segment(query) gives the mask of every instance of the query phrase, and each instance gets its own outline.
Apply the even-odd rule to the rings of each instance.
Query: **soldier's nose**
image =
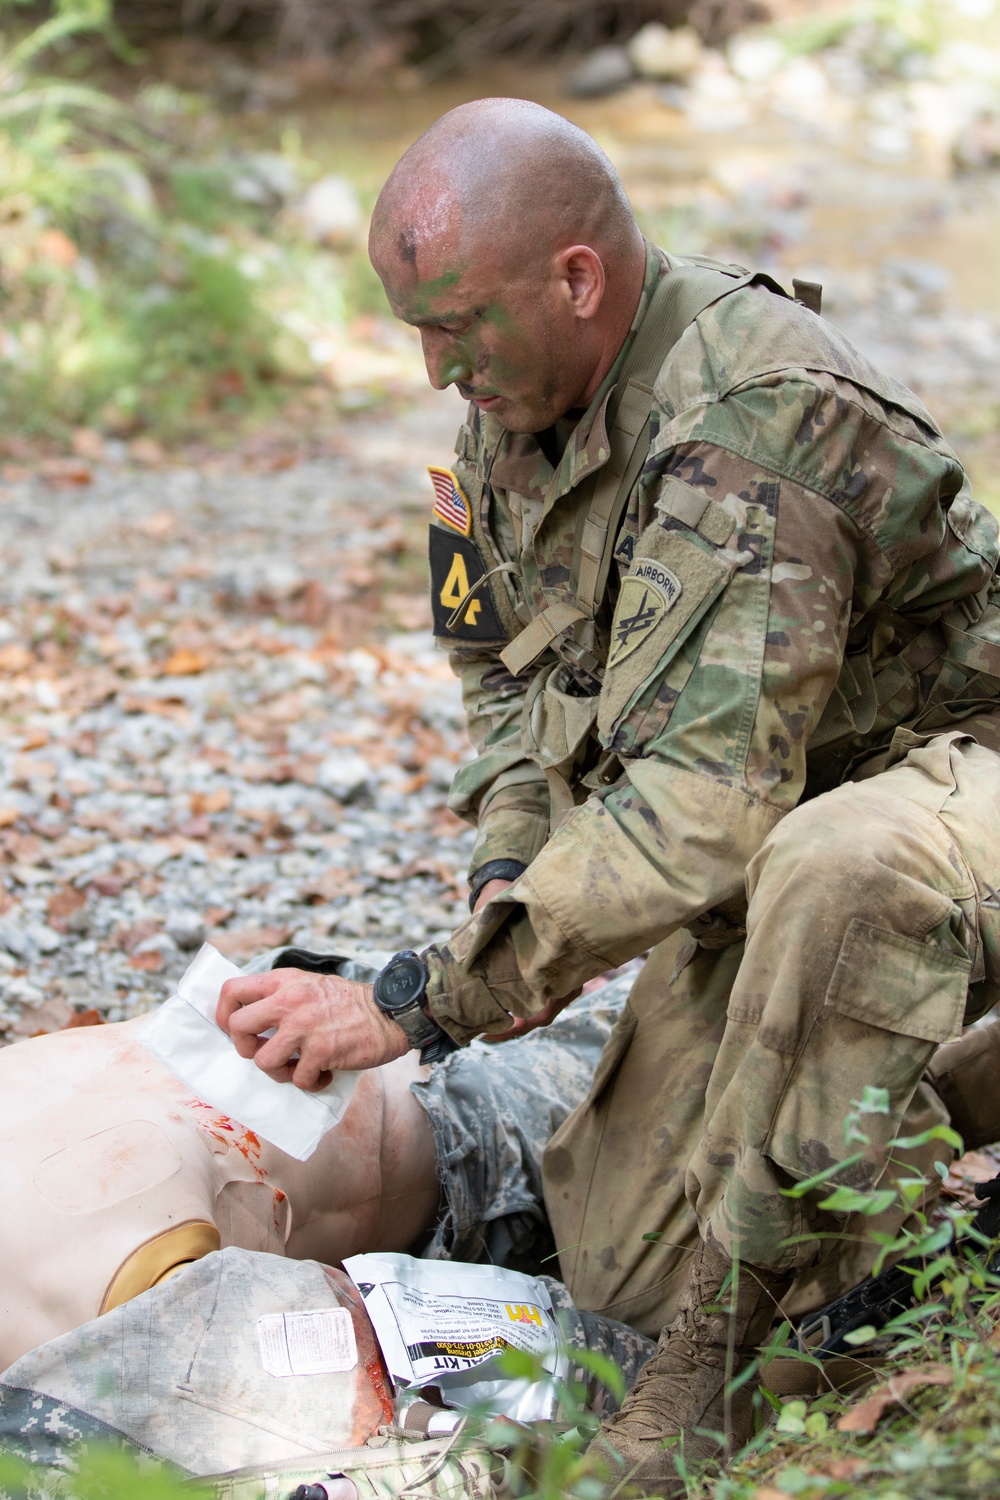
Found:
[[[467,362],[461,359],[454,351],[442,346],[422,331],[422,341],[425,366],[429,382],[434,389],[442,390],[454,383],[468,381],[473,373]]]

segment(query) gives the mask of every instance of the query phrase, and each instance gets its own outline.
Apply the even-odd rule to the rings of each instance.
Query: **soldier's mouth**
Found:
[[[482,410],[488,410],[503,399],[498,393],[479,391],[466,383],[456,382],[457,388],[464,399],[474,402]]]

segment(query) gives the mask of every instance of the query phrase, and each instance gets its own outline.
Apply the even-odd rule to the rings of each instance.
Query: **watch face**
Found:
[[[379,1001],[384,1010],[391,1011],[403,1009],[410,1005],[421,996],[426,986],[427,978],[425,966],[417,956],[397,959],[380,974],[377,984]]]

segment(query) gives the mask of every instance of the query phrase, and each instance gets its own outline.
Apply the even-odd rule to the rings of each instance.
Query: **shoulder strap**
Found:
[[[648,442],[641,441],[647,431],[655,378],[672,349],[695,318],[712,303],[758,278],[739,267],[679,264],[659,280],[631,349],[628,353],[606,411],[610,456],[599,473],[579,536],[579,560],[574,587],[575,605],[564,599],[542,611],[499,654],[511,674],[519,677],[550,645],[558,649],[560,639],[582,621],[593,622],[610,570],[613,543],[624,507],[647,454]],[[571,660],[599,679],[604,667],[587,648],[565,639]]]
[[[607,582],[615,537],[627,500],[648,452],[648,424],[656,375],[687,328],[712,302],[760,279],[773,291],[787,295],[771,278],[716,263],[674,265],[659,281],[608,404],[606,415],[610,453],[607,464],[599,471],[579,536],[579,559],[573,591],[575,605],[564,599],[538,614],[499,655],[513,676],[521,675],[547,647],[564,648],[568,659],[600,680],[604,666],[584,644],[567,638],[579,622],[592,622]]]
[[[609,433],[610,458],[598,475],[593,497],[582,531],[579,568],[574,591],[581,611],[592,620],[607,581],[611,560],[609,541],[615,538],[623,509],[647,454],[648,444],[639,440],[647,432],[655,379],[666,358],[689,326],[710,304],[754,280],[753,274],[700,265],[680,265],[660,279],[610,401],[606,417]]]

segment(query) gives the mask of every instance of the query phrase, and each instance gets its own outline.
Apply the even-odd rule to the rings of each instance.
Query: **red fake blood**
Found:
[[[208,1119],[197,1113],[197,1125],[208,1135],[226,1150],[235,1149],[241,1154],[250,1166],[259,1182],[263,1182],[267,1174],[260,1164],[261,1142],[256,1133],[236,1122],[226,1115],[214,1111],[212,1107],[195,1098],[181,1101],[182,1106],[196,1112],[204,1112]]]
[[[323,1265],[324,1273],[342,1306],[347,1306],[351,1313],[360,1363],[367,1377],[367,1389],[359,1383],[356,1393],[353,1415],[354,1426],[351,1445],[360,1446],[383,1425],[390,1425],[394,1418],[394,1408],[388,1372],[382,1357],[371,1320],[365,1308],[363,1298],[345,1272]]]

